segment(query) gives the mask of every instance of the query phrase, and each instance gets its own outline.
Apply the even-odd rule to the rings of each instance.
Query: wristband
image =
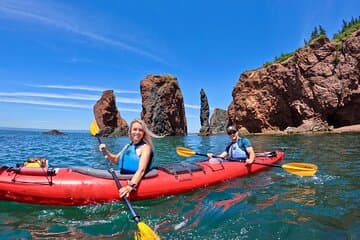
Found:
[[[132,191],[136,191],[137,184],[132,182],[129,180],[127,181],[127,185],[131,187],[132,189]]]

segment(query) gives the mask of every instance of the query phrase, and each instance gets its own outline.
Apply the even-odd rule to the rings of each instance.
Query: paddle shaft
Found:
[[[138,223],[140,222],[140,216],[137,215],[130,202],[128,198],[126,197],[127,196],[123,197],[129,210],[130,210],[132,216],[135,222]],[[112,176],[115,182],[118,189],[119,190],[122,188],[121,184],[113,168],[109,166],[108,172],[109,170],[109,172]],[[98,141],[100,145],[102,143],[100,138],[97,136]],[[103,153],[105,154],[104,151]]]
[[[123,197],[125,201],[127,206],[130,211],[133,218],[136,223],[140,222],[140,216],[137,215],[130,202],[128,198],[126,197],[127,196]],[[117,186],[118,190],[120,190],[122,186],[113,168],[109,168],[108,170],[113,177]]]
[[[252,164],[262,165],[271,167],[275,167],[282,168],[282,166],[273,164],[262,163],[256,162],[254,161]]]

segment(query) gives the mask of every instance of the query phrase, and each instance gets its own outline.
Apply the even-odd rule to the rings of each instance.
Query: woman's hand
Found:
[[[106,144],[102,143],[99,145],[99,151],[102,152],[106,149]]]
[[[133,189],[131,186],[127,185],[122,187],[121,187],[119,191],[119,195],[121,198],[125,197],[129,197],[130,192],[134,190]]]

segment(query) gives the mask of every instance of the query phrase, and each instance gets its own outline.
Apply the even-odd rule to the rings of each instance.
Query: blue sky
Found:
[[[343,19],[348,21],[353,17],[359,17],[360,1],[324,1],[284,1],[277,0],[229,1],[162,1],[158,0],[146,1],[95,0],[89,1],[11,0],[0,0],[0,127],[38,128],[68,130],[87,130],[93,118],[92,108],[104,89],[114,89],[120,114],[129,122],[140,116],[141,106],[141,97],[139,91],[140,82],[147,74],[170,74],[177,77],[184,99],[189,132],[198,132],[200,125],[199,115],[200,107],[200,88],[205,89],[211,110],[218,108],[227,109],[232,99],[231,93],[242,72],[260,67],[266,62],[271,61],[282,53],[288,53],[304,45],[304,39],[308,39],[315,26],[322,25],[330,38],[341,28]]]

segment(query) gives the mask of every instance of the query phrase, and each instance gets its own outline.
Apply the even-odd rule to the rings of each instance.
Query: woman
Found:
[[[129,132],[130,144],[128,144],[117,154],[113,154],[107,149],[105,144],[99,144],[99,150],[102,151],[107,159],[116,164],[118,164],[121,173],[129,174],[133,174],[132,178],[128,182],[126,186],[122,186],[119,192],[121,198],[125,196],[128,197],[131,191],[136,191],[136,188],[140,182],[145,173],[151,169],[154,154],[152,141],[152,137],[159,137],[148,129],[144,121],[137,119],[130,122]]]
[[[225,158],[223,159],[237,160],[241,161],[245,160],[245,164],[248,165],[253,163],[255,158],[255,153],[251,143],[249,139],[244,137],[239,137],[237,129],[233,126],[229,126],[227,129],[227,133],[231,139],[231,143],[227,145],[227,146],[224,152],[217,156],[214,156],[216,157]],[[210,159],[214,157],[213,154],[209,153],[207,154]]]

